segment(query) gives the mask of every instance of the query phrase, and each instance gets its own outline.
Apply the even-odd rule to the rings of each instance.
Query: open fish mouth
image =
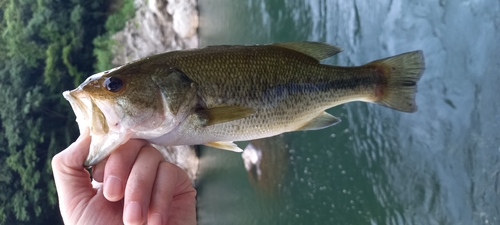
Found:
[[[100,160],[101,156],[99,156],[100,150],[100,146],[97,145],[97,141],[101,142],[104,136],[105,136],[109,133],[109,129],[106,118],[102,112],[89,95],[81,90],[81,87],[71,91],[67,91],[63,92],[63,96],[69,101],[76,116],[76,121],[79,128],[80,134],[84,132],[86,128],[90,129],[90,135],[92,136],[92,140],[90,150],[85,163],[86,166],[90,166],[96,164]]]
[[[84,87],[94,81],[102,77],[103,72],[89,77],[81,84],[75,89],[70,91],[64,91],[63,95],[66,100],[69,101],[76,116],[76,120],[79,127],[80,133],[83,133],[87,127],[91,129],[91,135],[96,129],[91,126],[94,118],[92,118],[93,114],[94,108],[97,108],[90,95],[83,90]],[[106,123],[105,117],[103,117],[101,122]]]
[[[110,121],[118,124],[119,117],[114,109],[107,104],[94,100],[90,95],[90,94],[83,90],[84,86],[94,79],[90,78],[74,90],[62,92],[65,99],[69,101],[76,116],[76,121],[79,127],[80,134],[82,133],[88,128],[92,137],[89,153],[84,164],[87,166],[91,166],[96,164],[109,155],[112,151],[125,142],[131,137],[127,135],[117,127],[113,127],[116,129],[110,129],[109,124]]]
[[[84,94],[80,87],[76,89],[71,91],[67,91],[63,92],[63,95],[66,100],[69,101],[76,116],[76,121],[78,124],[80,133],[83,133],[86,128],[90,128],[90,126],[92,119],[91,117],[92,113],[92,101],[90,96]]]

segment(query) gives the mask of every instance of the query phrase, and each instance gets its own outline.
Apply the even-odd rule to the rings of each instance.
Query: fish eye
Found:
[[[104,80],[104,86],[108,91],[113,92],[117,92],[121,90],[123,85],[123,84],[122,80],[116,77],[109,77]]]

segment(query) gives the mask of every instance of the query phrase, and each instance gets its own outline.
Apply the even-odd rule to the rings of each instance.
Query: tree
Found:
[[[88,1],[84,0],[63,1],[59,0],[0,0],[0,45],[0,124],[0,205],[0,224],[48,224],[62,224],[57,206],[57,197],[53,181],[50,161],[54,154],[65,148],[78,134],[74,116],[68,103],[62,97],[61,92],[73,88],[87,76],[94,73],[93,39],[105,32],[104,26],[107,15],[107,4],[99,0]]]

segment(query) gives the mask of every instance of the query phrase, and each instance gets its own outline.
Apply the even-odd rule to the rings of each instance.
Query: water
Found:
[[[242,1],[222,0],[200,1],[200,45],[231,44],[259,44],[276,42],[305,40],[326,42],[344,48],[343,52],[324,62],[347,66],[360,65],[373,60],[417,49],[423,50],[426,58],[426,70],[419,84],[417,96],[418,111],[412,115],[365,103],[349,103],[327,111],[343,120],[340,124],[320,131],[294,132],[255,142],[262,149],[261,180],[255,171],[247,172],[240,154],[206,148],[202,149],[198,184],[198,218],[200,224],[456,224],[500,224],[500,161],[500,41],[500,1],[494,0],[449,1],[443,0],[410,1],[394,0],[369,1],[301,0],[254,0]],[[245,147],[248,143],[242,142],[239,147]]]

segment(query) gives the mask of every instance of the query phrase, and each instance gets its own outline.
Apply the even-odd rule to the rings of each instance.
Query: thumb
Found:
[[[54,156],[51,163],[53,171],[54,179],[59,199],[60,208],[62,215],[68,215],[63,211],[67,211],[71,212],[77,206],[80,201],[88,199],[95,195],[96,191],[92,187],[89,172],[85,169],[83,165],[89,151],[91,138],[90,139],[88,128],[86,131],[80,135],[80,137],[66,149]]]
[[[52,160],[52,167],[54,171],[59,169],[63,170],[67,168],[77,169],[79,170],[84,168],[83,163],[89,153],[90,143],[89,129],[85,129],[85,130],[79,137],[79,138],[64,150],[57,154]],[[57,171],[60,172],[70,172],[68,171]]]

